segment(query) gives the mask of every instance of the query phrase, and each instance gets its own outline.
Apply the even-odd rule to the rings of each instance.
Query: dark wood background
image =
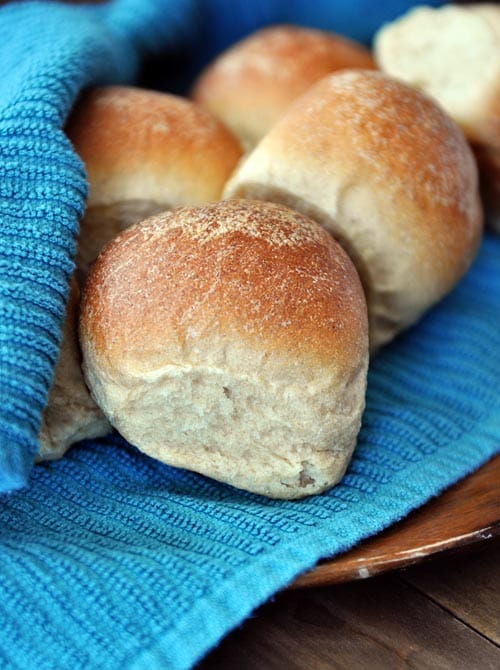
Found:
[[[500,541],[495,540],[471,551],[438,559],[384,576],[336,586],[286,591],[261,608],[239,628],[233,632],[197,666],[197,670],[386,670],[412,669],[418,670],[500,670]]]

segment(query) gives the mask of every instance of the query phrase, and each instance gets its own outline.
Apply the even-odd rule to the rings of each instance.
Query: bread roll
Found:
[[[286,110],[292,101],[323,76],[334,71],[350,67],[370,68],[375,66],[369,51],[361,45],[340,36],[318,30],[282,25],[263,29],[238,43],[218,57],[201,75],[193,89],[193,98],[212,112],[232,129],[247,150],[252,148],[270,129]]]
[[[355,70],[330,75],[315,85],[299,99],[239,167],[225,188],[225,197],[259,199],[284,203],[312,217],[326,227],[345,248],[359,271],[366,293],[369,313],[371,346],[373,350],[389,341],[400,331],[416,321],[429,307],[447,293],[468,268],[476,253],[482,229],[482,212],[478,195],[477,170],[473,155],[460,130],[431,100],[413,89],[378,72]]]
[[[89,193],[86,213],[81,225],[77,257],[80,279],[87,274],[89,264],[93,261],[105,243],[126,227],[166,208],[219,200],[223,186],[240,158],[241,148],[238,142],[228,130],[208,112],[190,101],[169,94],[129,87],[112,86],[90,90],[76,105],[65,130],[88,171]]]
[[[359,279],[349,258],[321,227],[300,214],[282,206],[246,201],[233,201],[163,213],[128,229],[108,244],[92,268],[83,295],[80,329],[85,374],[90,390],[112,423],[126,439],[154,458],[198,472],[240,488],[276,498],[298,498],[330,488],[343,474],[355,445],[364,404],[368,351],[366,304]]]
[[[73,279],[63,328],[61,348],[46,406],[42,415],[42,424],[39,433],[39,451],[36,461],[50,460],[60,458],[69,449],[72,444],[86,438],[101,437],[112,430],[108,422],[91,397],[85,383],[80,363],[81,359],[77,331],[79,292],[75,279]]]
[[[500,146],[500,40],[498,30],[487,17],[489,13],[488,8],[479,11],[468,6],[447,6],[440,8],[418,7],[382,28],[376,35],[374,45],[376,59],[380,67],[389,74],[410,84],[432,96],[459,125],[470,141]]]
[[[423,7],[417,8],[385,27],[376,35],[375,44],[376,57],[383,70],[433,96],[460,126],[473,146],[479,166],[487,221],[492,228],[500,233],[500,6],[492,4],[474,4],[457,7],[450,6],[438,9]]]

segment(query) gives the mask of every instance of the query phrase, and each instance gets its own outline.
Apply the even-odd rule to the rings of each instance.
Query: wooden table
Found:
[[[500,670],[500,455],[399,523],[334,560],[323,562],[311,572],[300,576],[289,590],[280,594],[229,636],[199,664],[197,670],[389,670],[405,668],[416,670]],[[352,580],[370,574],[370,579]]]
[[[494,540],[466,552],[432,560],[426,563],[382,576],[340,585],[286,591],[278,595],[275,600],[259,609],[252,618],[231,634],[197,666],[197,670],[384,670],[409,668],[416,670],[500,670],[500,540]]]

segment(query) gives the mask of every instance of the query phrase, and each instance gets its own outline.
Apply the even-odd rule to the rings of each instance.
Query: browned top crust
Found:
[[[304,216],[281,205],[252,201],[227,201],[204,207],[179,209],[153,217],[124,231],[107,246],[94,265],[85,288],[82,305],[81,330],[82,341],[104,368],[125,367],[141,373],[157,369],[164,365],[217,365],[219,352],[237,343],[237,347],[284,357],[287,369],[306,358],[313,367],[334,363],[337,370],[351,370],[367,351],[367,320],[365,299],[356,271],[346,254],[324,229]]]
[[[376,68],[369,51],[360,44],[331,33],[288,25],[282,25],[262,29],[233,46],[216,59],[202,74],[195,85],[192,94],[194,99],[204,105],[220,118],[248,145],[252,145],[262,137],[284,112],[290,103],[314,83],[329,73],[346,68]]]
[[[90,186],[89,205],[110,205],[118,202],[134,200],[148,200],[169,206],[200,203],[217,200],[224,185],[241,155],[240,143],[222,124],[208,112],[192,102],[173,95],[131,87],[112,86],[93,89],[86,93],[76,105],[66,127],[67,134],[86,166]]]
[[[455,124],[430,98],[406,85],[378,72],[364,71],[346,71],[325,78],[300,99],[272,139],[286,150],[291,164],[302,155],[302,169],[307,170],[309,164],[331,157],[338,170],[349,172],[359,182],[369,182],[396,204],[407,201],[413,212],[394,209],[394,215],[383,223],[394,228],[394,233],[416,241],[425,253],[431,245],[441,264],[455,266],[457,259],[467,265],[475,252],[481,214],[477,196],[477,171],[471,151],[463,135]]]
[[[366,288],[374,347],[389,340],[396,332],[416,321],[421,314],[450,290],[467,269],[475,256],[482,234],[482,210],[479,197],[477,168],[472,152],[459,128],[431,99],[412,88],[379,72],[363,70],[348,70],[326,76],[300,97],[239,167],[226,186],[224,197],[247,197],[284,202],[324,224],[344,246],[357,267]]]

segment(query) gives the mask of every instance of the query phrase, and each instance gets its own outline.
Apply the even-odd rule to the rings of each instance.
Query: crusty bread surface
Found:
[[[80,330],[86,380],[111,424],[142,451],[171,465],[187,468],[250,491],[277,498],[298,498],[330,488],[343,474],[354,449],[364,406],[368,352],[366,303],[356,270],[343,250],[318,224],[283,206],[260,202],[233,201],[163,213],[123,232],[106,247],[91,270],[83,296]]]
[[[365,289],[369,311],[371,348],[375,350],[418,319],[432,305],[448,292],[469,267],[476,253],[482,230],[482,210],[479,197],[476,162],[462,132],[432,100],[410,87],[378,72],[352,70],[331,75],[320,81],[299,99],[239,167],[226,186],[224,197],[258,199],[279,202],[299,210],[324,225],[344,247],[357,267]]]
[[[221,54],[199,77],[193,89],[193,98],[215,114],[237,135],[247,150],[253,147],[271,128],[287,109],[290,103],[314,83],[329,73],[346,68],[376,68],[369,49],[353,41],[329,32],[289,25],[278,25],[259,30]]]
[[[151,215],[172,207],[215,201],[219,199],[225,183],[236,166],[242,152],[239,142],[211,113],[189,100],[170,94],[132,87],[111,86],[90,89],[75,106],[65,129],[76,151],[85,164],[89,185],[87,209],[81,225],[77,257],[78,277],[82,282],[89,267],[105,243],[126,227]]]
[[[112,86],[93,89],[87,92],[75,107],[65,130],[82,160],[88,173],[89,189],[88,205],[93,206],[105,206],[129,200],[145,200],[157,203],[164,207],[203,203],[218,199],[225,182],[235,166],[241,154],[239,143],[220,121],[200,106],[186,99],[166,93],[131,87]]]

